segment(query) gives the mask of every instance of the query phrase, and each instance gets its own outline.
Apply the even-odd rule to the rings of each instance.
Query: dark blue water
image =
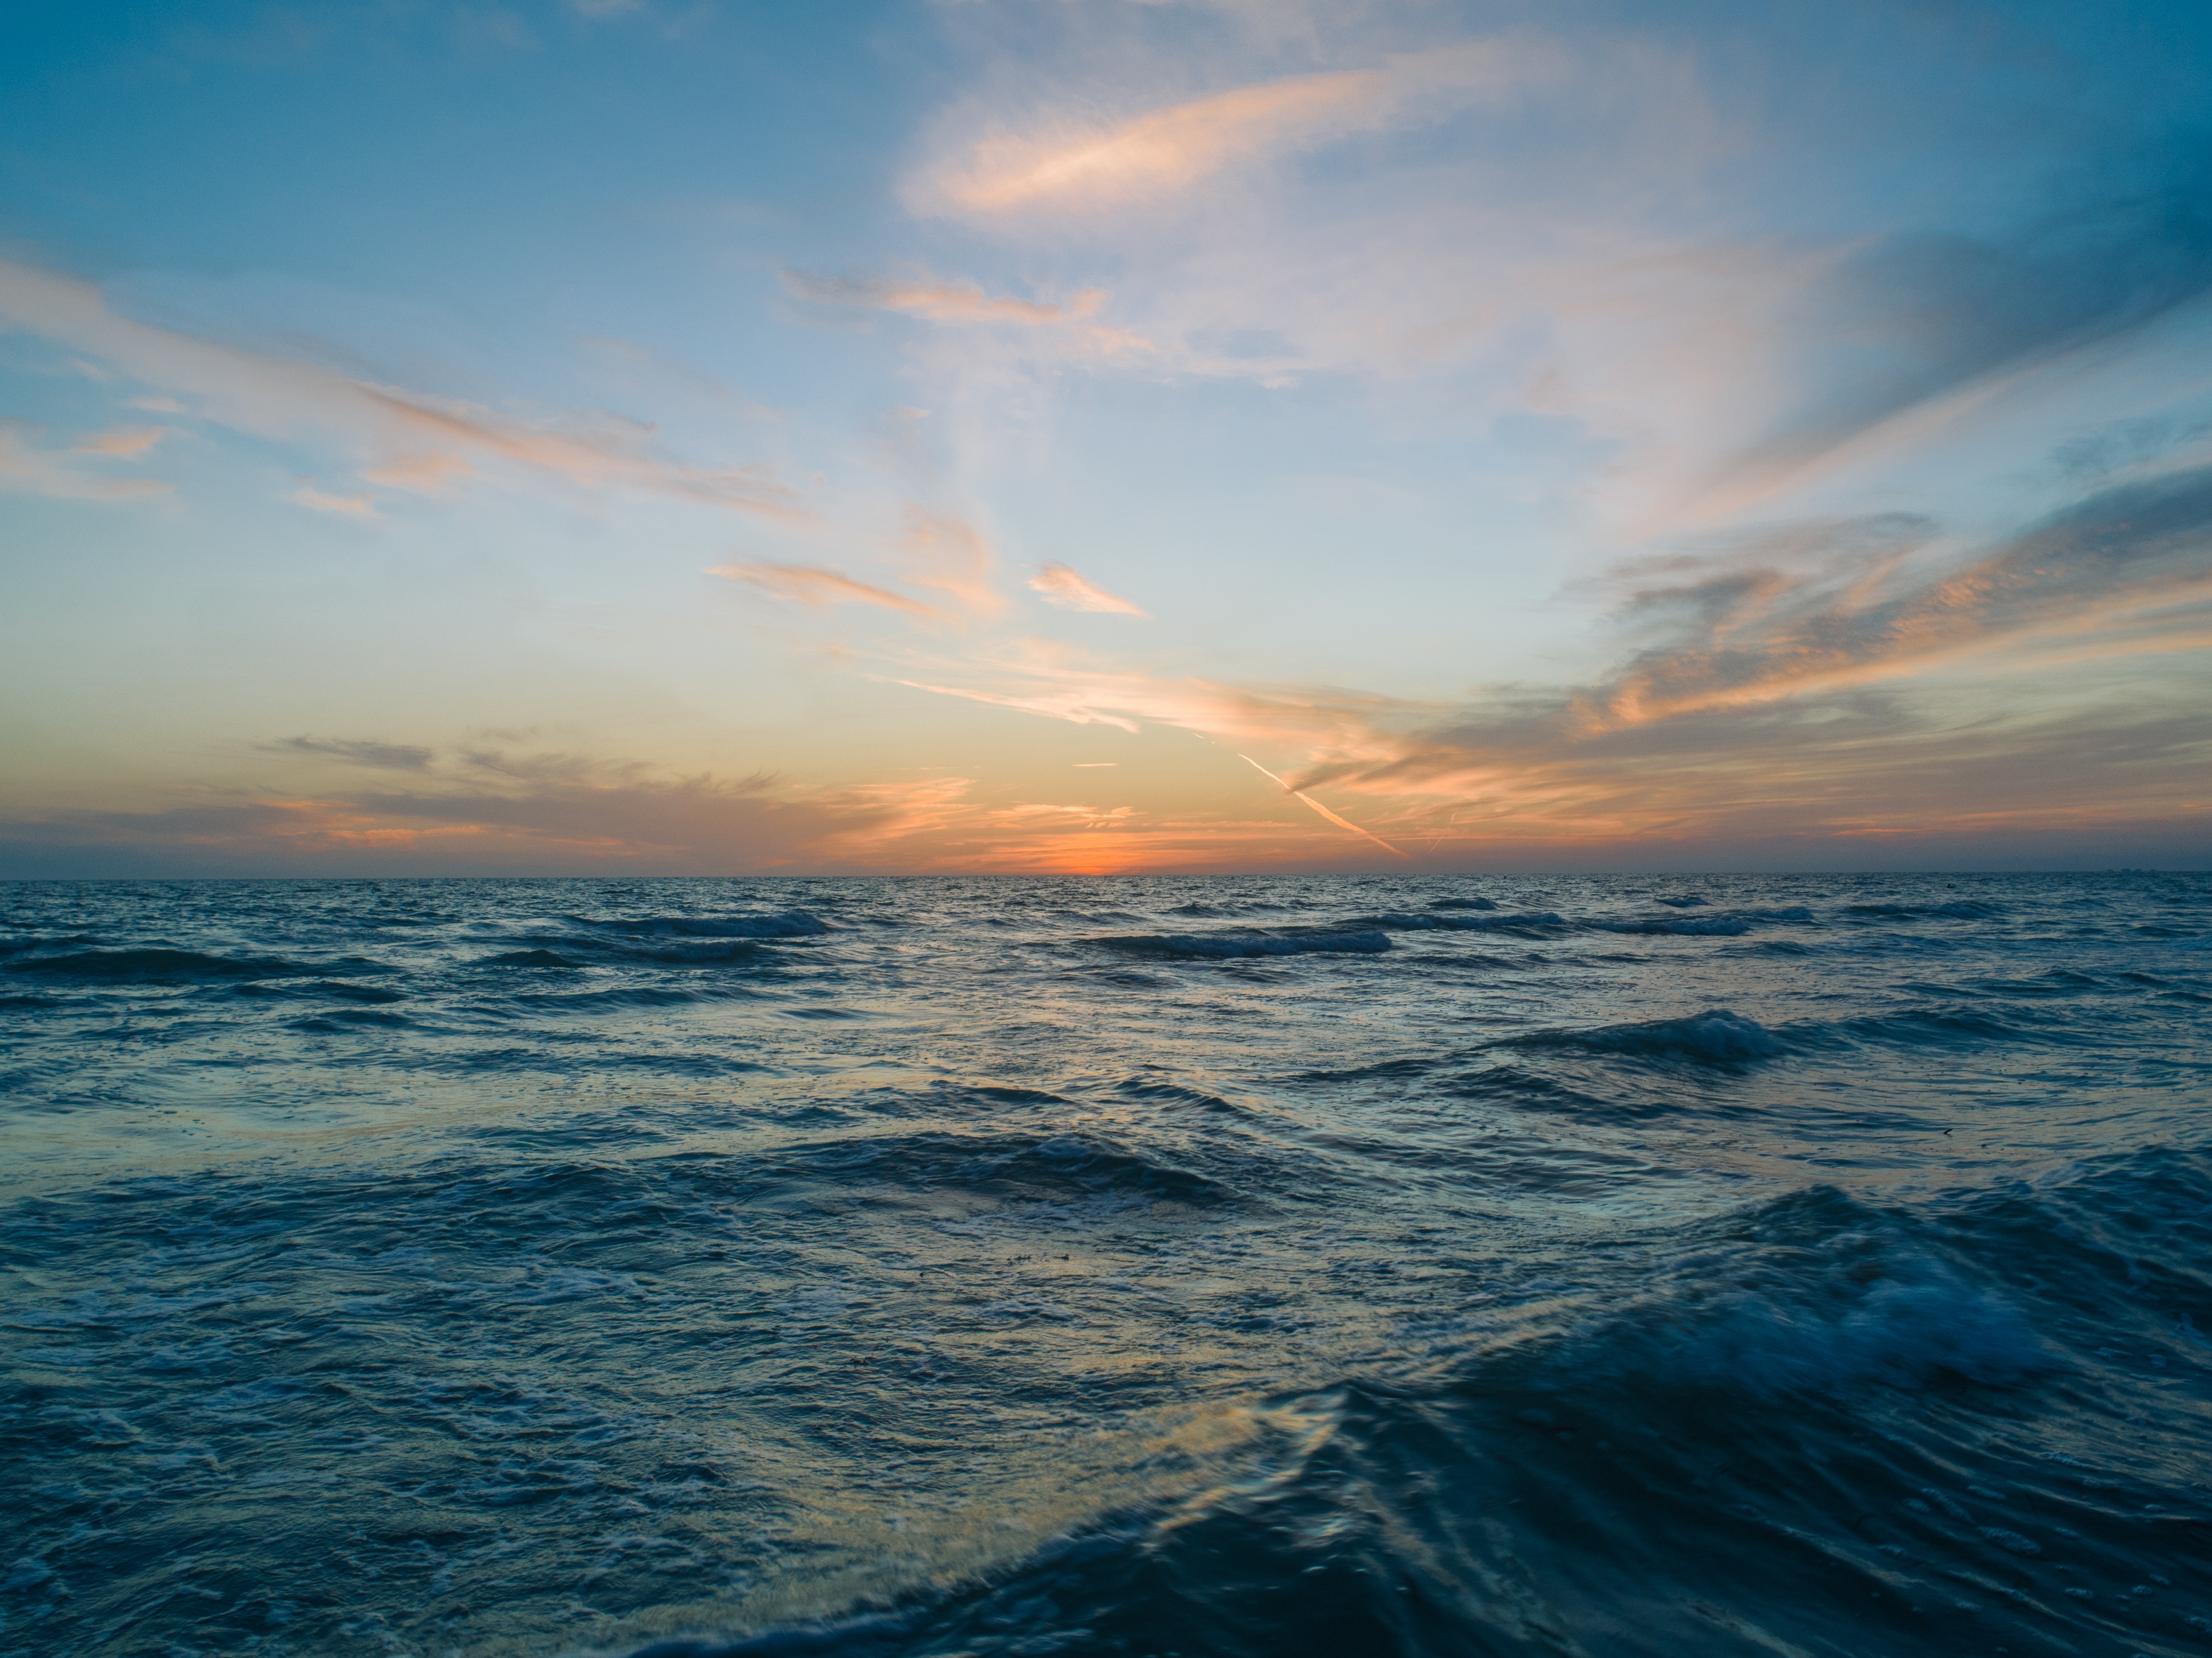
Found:
[[[2212,1645],[2212,877],[1000,879],[23,884],[0,889],[6,1391],[0,1650],[32,1654],[1704,1655],[2206,1654]]]

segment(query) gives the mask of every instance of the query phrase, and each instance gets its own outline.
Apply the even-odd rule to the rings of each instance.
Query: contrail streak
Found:
[[[1308,805],[1330,823],[1372,841],[1394,855],[1410,860],[1410,855],[1377,835],[1339,815],[1305,793],[1294,788],[1248,756],[1239,754],[1239,757]]]

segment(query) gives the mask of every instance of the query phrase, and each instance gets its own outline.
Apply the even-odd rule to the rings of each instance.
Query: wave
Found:
[[[1090,1133],[1024,1135],[960,1135],[929,1132],[910,1135],[839,1140],[793,1148],[775,1159],[774,1174],[832,1179],[842,1184],[860,1180],[928,1189],[942,1187],[1030,1199],[1105,1196],[1212,1207],[1242,1201],[1236,1189],[1201,1173],[1164,1163]]]
[[[1620,934],[1734,937],[1749,932],[1748,921],[1728,917],[1670,917],[1629,920],[1591,919],[1580,923],[1590,929]]]
[[[289,1029],[326,1034],[349,1034],[368,1029],[397,1029],[411,1027],[416,1023],[404,1014],[367,1009],[343,1009],[288,1022]]]
[[[592,965],[655,964],[678,967],[768,962],[775,939],[701,937],[695,938],[672,934],[619,935],[612,938],[561,933],[533,940],[532,947],[478,958],[470,965],[520,968],[580,967]]]
[[[2093,1045],[2107,1039],[2109,1035],[2074,1030],[2057,1023],[2051,1013],[2039,1008],[1996,1009],[1985,1004],[1913,1008],[1842,1021],[1796,1033],[1810,1042],[1822,1030],[1848,1042],[1885,1046],[1945,1048],[2027,1042],[2051,1043],[2064,1046]]]
[[[1550,911],[1518,911],[1486,914],[1437,914],[1390,912],[1354,918],[1348,926],[1386,932],[1437,931],[1496,932],[1539,928],[1555,928],[1569,925],[1559,914]]]
[[[1463,897],[1443,898],[1432,901],[1431,908],[1437,909],[1492,911],[1499,908],[1495,902],[1485,897]]]
[[[1844,914],[1875,919],[1995,919],[2005,914],[2002,907],[1994,903],[1972,901],[1954,901],[1928,904],[1893,903],[1857,903],[1844,906]]]
[[[258,982],[239,983],[231,993],[245,998],[289,999],[314,997],[370,1005],[387,1004],[408,999],[404,993],[378,987],[357,985],[340,981],[320,981],[305,983],[295,981],[275,985]]]
[[[26,936],[0,938],[0,958],[41,950],[58,950],[75,945],[88,945],[96,942],[91,935],[84,934],[63,935],[34,932]]]
[[[1815,1187],[1712,1230],[1727,1239],[1723,1250],[1693,1248],[1683,1266],[1653,1280],[1640,1303],[1577,1344],[1574,1363],[1669,1385],[1718,1388],[1763,1396],[1845,1389],[1872,1382],[1905,1387],[1939,1375],[1989,1385],[2014,1382],[2059,1363],[2016,1306],[2000,1294],[1967,1281],[1936,1255],[1904,1243],[1890,1221],[1829,1187]]]
[[[1782,1036],[1752,1020],[1724,1009],[1713,1009],[1687,1017],[1619,1024],[1580,1030],[1547,1031],[1509,1038],[1501,1045],[1567,1048],[1662,1058],[1680,1058],[1720,1063],[1777,1057],[1786,1049]]]
[[[950,1588],[926,1588],[865,1615],[738,1635],[665,1637],[632,1649],[630,1658],[750,1658],[812,1653],[908,1658],[957,1651],[1066,1655],[1181,1652],[1217,1658],[1336,1658],[1344,1654],[1756,1654],[1856,1651],[1928,1654],[2042,1645],[2168,1649],[2020,1573],[2020,1560],[2061,1561],[2065,1585],[2179,1578],[2194,1545],[2144,1526],[2142,1497],[2171,1498],[2192,1467],[2134,1477],[2126,1507],[2084,1503],[2067,1467],[2013,1442],[2021,1412],[1977,1421],[1967,1412],[2033,1385],[2058,1361],[2017,1307],[1893,1217],[1818,1188],[1669,1234],[1635,1272],[1646,1287],[1621,1307],[1610,1290],[1583,1298],[1595,1310],[1526,1339],[1500,1324],[1443,1364],[1265,1400],[1266,1436],[1243,1463],[1206,1470],[1193,1496],[1101,1515],[1030,1555]]]
[[[100,950],[8,963],[7,972],[124,982],[165,982],[198,978],[264,978],[313,975],[327,969],[276,958],[234,957],[165,947]],[[373,965],[369,970],[386,970]]]
[[[761,993],[744,987],[710,979],[684,982],[678,986],[635,985],[598,990],[555,991],[511,993],[497,999],[491,1005],[520,1008],[532,1011],[591,1015],[720,1002],[761,1000]]]
[[[1382,931],[1368,929],[1346,932],[1273,932],[1226,931],[1200,934],[1153,934],[1096,937],[1087,942],[1122,954],[1161,958],[1228,959],[1314,953],[1374,953],[1390,950],[1390,941]]]
[[[659,938],[697,938],[761,939],[823,936],[830,931],[827,925],[810,911],[796,910],[757,915],[726,917],[658,917],[638,919],[592,920],[580,917],[569,918],[578,925],[605,932]]]

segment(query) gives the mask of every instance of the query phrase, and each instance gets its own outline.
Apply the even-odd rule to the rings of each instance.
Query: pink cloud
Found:
[[[136,459],[149,451],[169,434],[169,428],[159,427],[136,427],[118,428],[79,440],[75,447],[83,452],[100,454],[123,459]]]
[[[707,574],[750,585],[779,597],[817,608],[834,604],[865,604],[921,617],[938,618],[944,614],[935,607],[889,590],[862,582],[836,572],[813,567],[782,564],[733,564],[710,568]]]
[[[118,501],[166,495],[174,489],[170,483],[143,478],[107,478],[86,471],[80,457],[89,452],[82,445],[68,451],[40,447],[33,441],[43,431],[21,422],[0,420],[0,490],[68,500]]]
[[[1179,194],[1231,165],[1308,149],[1350,134],[1441,112],[1474,96],[1504,90],[1521,80],[1554,70],[1554,54],[1530,42],[1474,42],[1389,58],[1382,68],[1307,75],[1243,87],[1154,109],[1119,121],[1044,120],[1020,131],[994,133],[971,143],[961,159],[944,161],[919,177],[908,189],[909,203],[918,210],[992,216],[1027,210],[1097,213]]]
[[[1028,584],[1052,604],[1069,610],[1145,617],[1149,614],[1133,604],[1103,589],[1064,564],[1048,563]]]
[[[373,498],[367,494],[343,495],[326,492],[318,488],[309,480],[302,479],[286,498],[298,504],[326,514],[368,519],[378,517]]]
[[[884,277],[836,277],[787,270],[781,274],[784,286],[796,297],[819,303],[889,310],[934,321],[982,324],[1011,323],[1035,326],[1049,326],[1085,320],[1098,311],[1107,297],[1103,289],[1085,289],[1060,303],[990,295],[978,284],[904,281]]]
[[[696,466],[654,452],[643,433],[632,429],[565,427],[501,416],[477,406],[357,380],[314,363],[244,349],[131,319],[111,310],[93,283],[0,258],[0,322],[90,353],[132,379],[195,397],[205,418],[256,436],[289,437],[316,430],[362,450],[371,469],[394,469],[394,475],[441,478],[467,475],[481,462],[501,462],[585,487],[627,489],[784,520],[814,518],[799,497],[763,465]]]

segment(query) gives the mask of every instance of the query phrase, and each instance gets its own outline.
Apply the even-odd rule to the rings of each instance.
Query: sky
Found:
[[[2212,9],[2188,3],[1854,0],[1838,5],[1279,0],[947,0],[793,6],[726,0],[322,0],[308,4],[18,2],[0,13],[0,877],[2207,868],[2212,847]]]

